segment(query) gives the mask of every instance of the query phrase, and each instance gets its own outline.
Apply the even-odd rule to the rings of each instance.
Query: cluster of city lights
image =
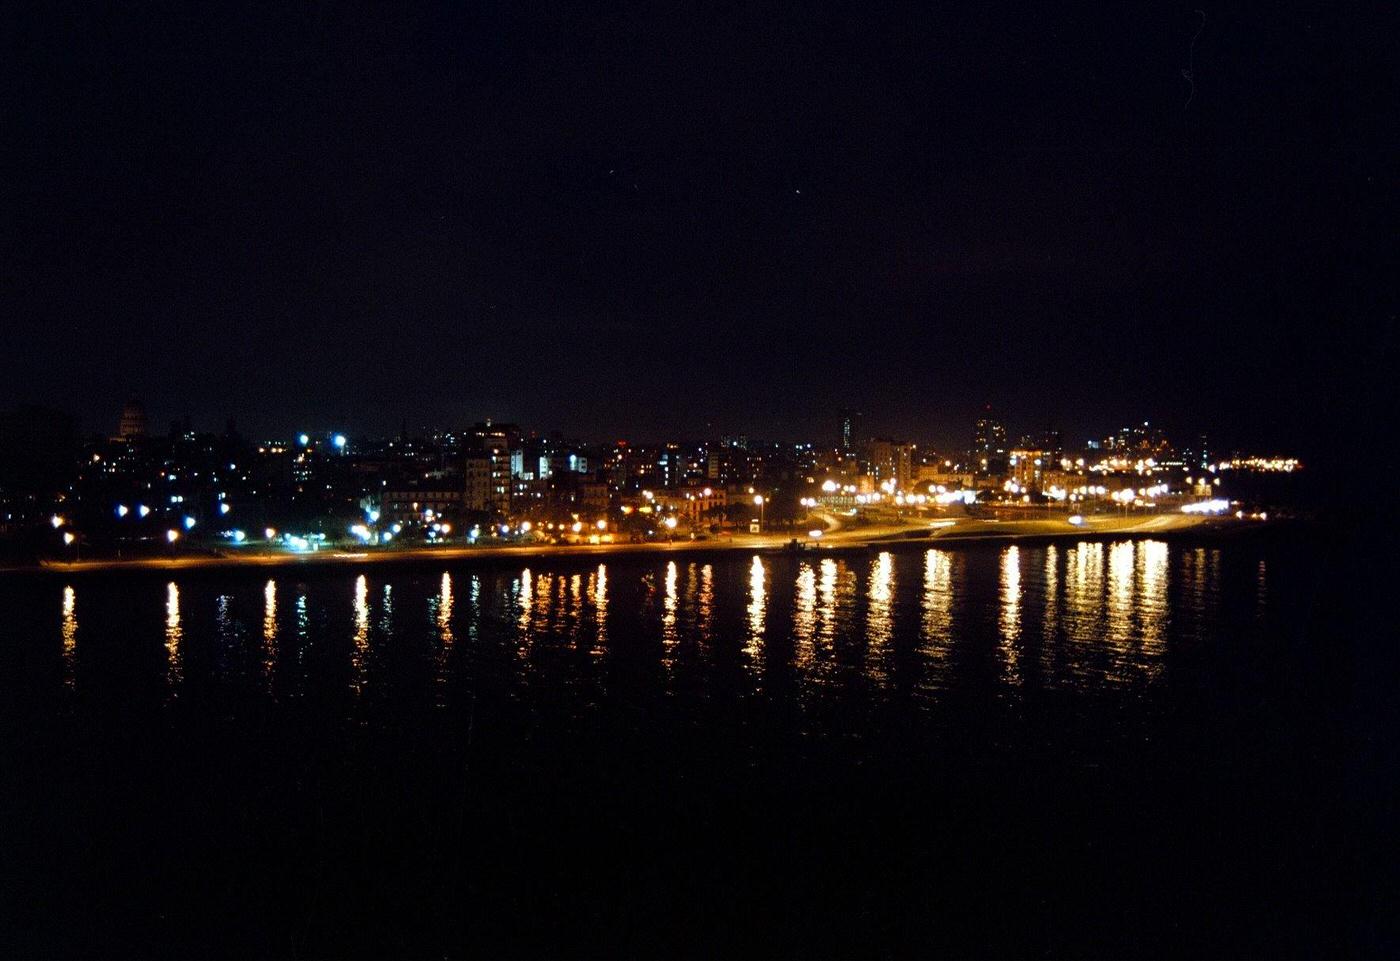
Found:
[[[1250,457],[1236,459],[1226,462],[1221,462],[1218,466],[1220,470],[1249,470],[1265,472],[1276,472],[1289,473],[1302,468],[1301,462],[1294,458],[1274,458]]]

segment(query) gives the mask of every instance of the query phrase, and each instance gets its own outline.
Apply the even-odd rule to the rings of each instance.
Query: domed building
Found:
[[[147,433],[147,418],[144,406],[137,399],[129,399],[123,409],[119,424],[118,438],[123,439],[139,437],[145,437]]]

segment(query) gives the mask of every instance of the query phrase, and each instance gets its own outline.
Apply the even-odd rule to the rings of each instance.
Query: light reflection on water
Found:
[[[73,586],[64,586],[62,597],[61,624],[61,636],[64,670],[64,685],[71,689],[76,686],[76,640],[77,636],[76,593]]]
[[[766,580],[766,570],[761,558],[756,554],[751,561],[749,581],[749,594],[750,600],[747,610],[748,638],[743,652],[751,658],[759,653],[766,625],[766,603],[767,599]]]
[[[270,690],[275,671],[278,653],[278,634],[276,580],[269,579],[264,588],[264,605],[262,651],[262,667],[265,680]]]
[[[194,697],[186,672],[233,673],[245,648],[258,697],[315,690],[329,656],[348,668],[351,697],[380,690],[380,673],[400,669],[418,655],[410,638],[427,633],[423,670],[439,707],[452,701],[461,671],[504,670],[523,679],[542,672],[575,672],[565,683],[594,684],[585,673],[648,658],[667,669],[654,675],[661,686],[694,682],[694,669],[724,671],[727,664],[746,666],[721,682],[746,688],[746,693],[819,700],[844,697],[852,680],[872,681],[880,699],[915,694],[932,702],[961,686],[991,682],[1013,701],[1036,687],[1091,691],[1164,683],[1174,644],[1206,635],[1218,625],[1221,550],[1146,540],[969,550],[882,551],[873,555],[610,561],[592,568],[444,571],[425,581],[387,568],[372,591],[368,574],[298,583],[165,584],[163,634],[166,691]],[[77,590],[69,584],[59,594],[58,642],[64,687],[74,691],[79,630]],[[1243,575],[1252,614],[1266,617],[1271,596],[1268,566],[1253,559]],[[85,589],[84,649],[104,626]],[[238,614],[261,606],[261,632],[243,630]],[[279,617],[283,593],[293,589],[292,618]],[[349,645],[343,631],[347,587],[350,600]],[[553,652],[568,649],[585,657],[560,660]]]
[[[165,646],[167,653],[167,680],[173,690],[177,688],[183,679],[183,655],[181,648],[183,633],[181,622],[179,588],[175,582],[170,582],[167,587],[165,630]]]
[[[678,601],[677,587],[678,577],[678,569],[675,561],[669,561],[665,571],[662,625],[662,642],[666,652],[664,656],[668,663],[674,658],[676,646],[678,642],[677,617]]]
[[[809,669],[815,656],[814,644],[817,618],[817,592],[815,571],[809,562],[804,562],[800,565],[796,581],[796,590],[793,623],[793,634],[796,666],[800,669]]]
[[[930,550],[925,553],[922,604],[922,627],[919,649],[928,662],[926,688],[941,690],[949,686],[949,670],[953,647],[954,569],[955,555],[939,550]]]
[[[867,619],[866,617],[867,672],[873,679],[882,681],[887,679],[889,674],[887,653],[894,637],[893,603],[895,586],[894,562],[892,553],[885,551],[876,556],[869,575]]]
[[[1000,641],[998,648],[1007,682],[1013,686],[1022,683],[1020,660],[1021,626],[1021,580],[1019,547],[1014,545],[1002,550],[1000,566]]]
[[[1039,669],[1042,677],[1054,675],[1058,650],[1057,639],[1060,622],[1060,552],[1054,544],[1045,547],[1041,592],[1043,601],[1041,652]]]
[[[593,582],[593,586],[590,592],[593,600],[595,615],[597,646],[595,650],[600,652],[607,644],[608,591],[606,565],[600,564],[597,569]]]
[[[453,581],[450,573],[445,571],[440,577],[438,594],[432,599],[433,617],[440,645],[436,660],[436,702],[440,707],[445,704],[447,687],[450,681],[450,658],[455,638],[452,626],[454,600],[453,595]]]
[[[1170,616],[1167,576],[1168,566],[1168,545],[1159,541],[1146,541],[1135,545],[1137,553],[1137,563],[1135,569],[1138,585],[1136,597],[1142,652],[1152,659],[1160,659],[1165,652],[1164,647]]]
[[[707,563],[701,566],[699,576],[699,592],[696,599],[696,630],[701,641],[708,641],[712,639],[712,623],[714,603],[713,566]]]
[[[1108,572],[1108,636],[1114,646],[1120,648],[1125,644],[1132,631],[1133,598],[1132,589],[1134,546],[1132,542],[1125,541],[1111,545],[1109,549]]]
[[[352,689],[357,695],[362,694],[366,678],[369,637],[370,613],[368,599],[369,594],[367,577],[362,574],[356,579],[353,606],[354,624],[353,647],[351,655],[352,667]]]

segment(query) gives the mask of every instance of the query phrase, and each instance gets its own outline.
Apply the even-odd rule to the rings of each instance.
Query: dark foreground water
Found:
[[[1342,600],[1326,577],[1327,552],[1302,537],[1198,544],[1153,541],[980,547],[822,559],[687,556],[366,570],[0,580],[0,699],[5,713],[0,952],[9,956],[644,955],[1282,955],[1364,952],[1373,946],[1358,896],[1357,839],[1349,825],[1345,742],[1350,654],[1327,628]]]

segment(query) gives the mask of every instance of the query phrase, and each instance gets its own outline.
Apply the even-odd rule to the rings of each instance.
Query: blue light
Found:
[[[310,443],[310,438],[308,434],[302,433],[299,437],[299,442],[301,446],[306,446]]]
[[[192,529],[196,524],[195,518],[191,516],[185,516],[183,523],[186,530]]]
[[[339,449],[344,449],[346,445],[347,441],[346,437],[342,434],[336,434],[333,438],[334,445]]]

